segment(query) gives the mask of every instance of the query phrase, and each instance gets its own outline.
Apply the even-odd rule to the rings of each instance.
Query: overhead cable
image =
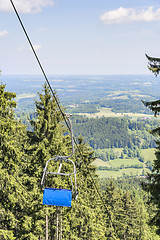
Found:
[[[26,30],[22,21],[14,4],[12,0],[10,0],[10,1],[15,12],[17,17],[24,32],[27,39],[32,50],[37,61],[40,68],[47,83],[53,96],[58,107],[62,115],[67,127],[68,127],[69,130],[70,128],[66,119],[66,117],[62,110],[60,105],[54,92],[51,86],[46,74],[42,65],[34,48],[32,43]],[[106,207],[104,202],[103,199],[102,195],[99,190],[90,172],[89,173],[90,177],[99,196],[103,204],[107,211],[107,207]],[[82,158],[83,158],[82,154],[74,137],[74,141],[79,152]],[[86,166],[87,168],[87,163]]]

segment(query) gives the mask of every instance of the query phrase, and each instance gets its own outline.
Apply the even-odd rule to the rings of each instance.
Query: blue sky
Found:
[[[37,53],[47,74],[144,74],[149,73],[147,66],[147,61],[145,57],[145,53],[151,56],[160,57],[160,49],[159,45],[160,37],[160,2],[157,0],[147,1],[149,0],[115,0],[111,1],[103,0],[13,0],[14,3],[18,10],[20,15]],[[10,0],[0,0],[0,67],[2,74],[42,74],[17,19],[15,14],[12,10]]]

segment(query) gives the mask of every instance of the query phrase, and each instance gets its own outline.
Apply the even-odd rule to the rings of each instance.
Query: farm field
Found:
[[[87,117],[94,117],[92,118],[101,117],[123,117],[138,118],[154,118],[153,113],[151,116],[151,114],[135,113],[129,113],[131,112],[125,113],[118,113],[112,112],[112,109],[110,108],[100,108],[102,109],[98,109],[98,112],[93,114],[94,113],[79,113],[78,115],[84,116]]]
[[[155,154],[154,156],[155,150],[156,149],[142,149],[141,152],[141,156],[145,157],[144,158],[144,162],[143,163],[138,160],[138,158],[134,158],[118,159],[107,161],[105,162],[100,159],[96,159],[93,164],[95,166],[99,169],[99,167],[106,167],[109,169],[105,170],[97,170],[97,174],[98,174],[100,178],[114,178],[123,177],[124,174],[130,176],[141,176],[143,170],[143,174],[151,171],[147,168],[145,164],[147,161],[151,161],[153,163],[154,158],[155,160]],[[136,168],[136,166],[140,167],[141,168]]]
[[[97,174],[98,174],[100,178],[115,178],[115,179],[125,176],[123,175],[132,176],[136,176],[138,177],[141,172],[141,170],[139,169],[130,168],[126,169],[122,169],[118,171],[105,171],[107,170],[101,171],[97,170]]]
[[[156,149],[145,149],[141,150],[141,153],[144,158],[144,162],[146,162],[150,160],[153,162],[153,161],[155,158],[155,153]]]
[[[33,94],[25,93],[21,93],[23,94],[19,94],[16,96],[16,100],[17,102],[22,99],[31,98],[35,98],[36,96],[36,94],[32,93]]]

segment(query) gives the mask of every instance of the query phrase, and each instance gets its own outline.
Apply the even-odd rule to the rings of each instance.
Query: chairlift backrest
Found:
[[[43,205],[51,205],[65,207],[71,207],[72,196],[72,192],[71,190],[63,189],[50,188],[46,188],[44,189],[43,198]]]

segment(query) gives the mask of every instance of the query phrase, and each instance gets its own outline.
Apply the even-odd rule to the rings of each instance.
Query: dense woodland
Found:
[[[152,148],[156,146],[153,136],[149,132],[152,128],[158,125],[157,121],[149,120],[140,120],[134,121],[129,119],[123,118],[106,118],[104,117],[95,119],[93,118],[86,118],[78,116],[73,116],[73,125],[75,133],[77,136],[81,134],[85,139],[90,146],[94,149],[117,148],[123,148],[127,147],[132,149],[136,146],[143,149],[148,148]]]
[[[62,239],[76,240],[84,239],[88,240],[113,239],[134,239],[153,240],[160,239],[156,233],[157,227],[147,225],[152,215],[153,217],[155,205],[147,205],[148,193],[143,192],[138,178],[113,181],[114,180],[104,179],[100,182],[96,172],[96,168],[92,164],[95,159],[94,150],[83,139],[79,134],[78,128],[74,127],[77,139],[77,147],[73,159],[75,163],[77,171],[77,182],[79,194],[77,201],[72,201],[72,207],[59,209],[53,206],[42,206],[43,191],[40,184],[45,164],[48,159],[55,155],[68,155],[71,151],[71,141],[69,136],[61,114],[47,86],[44,85],[43,91],[39,93],[39,98],[35,103],[36,113],[36,117],[30,120],[32,131],[27,130],[25,125],[20,121],[15,120],[14,111],[16,104],[14,100],[15,94],[5,90],[5,85],[0,85],[0,188],[0,238],[12,240],[16,239],[25,240],[34,240],[45,239],[46,215],[49,219],[49,240],[55,239],[56,233],[56,222],[57,216],[61,211],[62,221]],[[111,119],[101,119],[94,122],[85,118],[84,124],[90,123],[87,132],[91,137],[91,126],[99,131],[96,131],[97,138],[106,134],[111,137],[113,135],[110,147],[115,145],[115,139],[118,135],[117,130],[113,131],[114,125],[112,127],[112,131],[107,128],[111,123]],[[133,124],[128,120],[117,119],[115,124],[124,130],[123,138],[126,137],[127,144],[131,143],[129,139],[128,130],[134,131],[145,127],[141,123]],[[70,188],[70,182],[66,179],[57,178],[47,180],[49,186]],[[109,144],[110,138],[106,142],[106,137],[102,137],[103,141],[99,145]],[[121,142],[120,137],[118,144],[125,146],[125,138]],[[131,135],[132,139],[139,144],[135,134]],[[70,167],[66,163],[65,170],[70,172]],[[98,141],[92,145],[96,150]],[[151,137],[149,144],[153,144]],[[82,119],[77,119],[81,124]],[[102,135],[103,130],[107,132]],[[144,147],[142,143],[139,147]],[[53,169],[57,166],[52,165]]]
[[[118,99],[106,99],[108,100],[103,99],[98,101],[84,102],[80,104],[77,105],[79,106],[73,109],[67,108],[73,113],[88,113],[90,114],[98,112],[100,108],[108,108],[112,109],[113,112],[118,113],[143,113],[147,114],[151,112],[147,109],[141,104],[140,103],[139,99],[136,100],[133,96],[132,98],[128,93],[128,96],[127,96],[123,94],[118,94],[120,95],[116,95],[116,98]],[[122,95],[122,99],[120,98]]]

